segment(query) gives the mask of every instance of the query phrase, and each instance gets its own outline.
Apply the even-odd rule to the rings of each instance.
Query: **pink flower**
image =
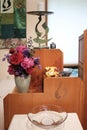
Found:
[[[34,66],[34,60],[31,58],[29,58],[25,57],[21,63],[21,66],[26,70],[28,68],[30,68]]]
[[[16,50],[20,52],[22,52],[27,49],[27,46],[21,45],[17,47]]]

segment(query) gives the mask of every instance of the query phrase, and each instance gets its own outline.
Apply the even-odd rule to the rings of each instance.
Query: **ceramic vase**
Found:
[[[18,92],[25,93],[29,91],[29,88],[31,80],[31,75],[27,75],[29,76],[15,76],[15,83],[18,90]]]

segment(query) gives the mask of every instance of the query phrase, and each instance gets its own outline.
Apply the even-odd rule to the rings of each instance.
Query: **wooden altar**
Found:
[[[44,77],[44,68],[47,66],[57,66],[61,72],[62,68],[63,70],[63,53],[58,49],[51,49],[53,50],[47,49],[42,49],[40,50],[36,50],[35,56],[40,56],[40,60],[42,67],[42,68],[40,71],[35,69],[33,75],[32,74],[31,90],[33,89],[33,91],[28,92],[30,93],[19,93],[16,91],[15,93],[15,91],[10,94],[7,95],[4,100],[4,112],[5,126],[5,130],[7,130],[11,120],[14,114],[25,114],[31,112],[32,107],[36,106],[34,105],[47,104],[51,104],[60,105],[68,112],[75,112],[77,113],[82,124],[83,124],[84,120],[84,85],[81,79],[80,78],[62,77]]]

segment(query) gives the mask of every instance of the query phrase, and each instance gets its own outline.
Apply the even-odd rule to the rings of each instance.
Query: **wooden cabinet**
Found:
[[[79,76],[82,80],[84,82],[85,88],[85,94],[84,97],[85,95],[84,102],[84,122],[85,130],[87,130],[87,30],[85,30],[81,36],[79,38]]]

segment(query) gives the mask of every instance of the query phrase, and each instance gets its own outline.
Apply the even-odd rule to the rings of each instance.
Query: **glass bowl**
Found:
[[[53,105],[47,104],[49,105],[43,105],[35,106],[32,110],[32,112],[27,114],[29,121],[33,124],[41,128],[46,129],[52,129],[57,127],[57,130],[62,130],[63,125],[65,120],[66,120],[68,115],[67,112],[65,112],[61,106]]]

